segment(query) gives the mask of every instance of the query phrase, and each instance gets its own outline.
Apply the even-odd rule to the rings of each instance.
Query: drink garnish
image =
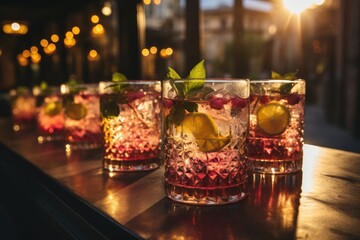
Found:
[[[269,135],[277,135],[283,133],[286,129],[290,121],[290,115],[289,111],[286,107],[281,104],[274,102],[270,102],[265,105],[261,106],[258,110],[256,115],[257,117],[257,124],[261,130],[265,133]]]
[[[176,101],[176,102],[171,109],[170,113],[167,117],[166,122],[170,122],[179,125],[185,116],[185,110],[189,112],[197,112],[198,108],[197,103],[185,100],[188,99],[193,99],[197,95],[205,95],[213,90],[208,88],[204,86],[206,76],[206,72],[204,64],[204,60],[202,60],[193,67],[187,79],[182,82],[175,81],[182,78],[180,76],[173,68],[169,67],[167,76],[170,80],[171,85],[175,91],[180,101]],[[200,91],[204,89],[204,92]]]
[[[82,104],[80,103],[76,103],[72,102],[72,103],[67,104],[65,111],[66,116],[74,120],[78,120],[82,119],[87,115],[87,111],[86,107]]]
[[[271,78],[274,79],[280,79],[291,80],[295,80],[297,77],[297,73],[298,75],[299,70],[294,71],[296,72],[285,73],[287,74],[282,75],[276,72],[272,71],[271,72]],[[285,83],[281,85],[279,90],[281,94],[289,94],[291,90],[295,84],[296,83]]]
[[[53,102],[48,102],[45,106],[45,113],[50,116],[54,116],[60,113],[62,109],[62,103],[59,101],[51,101]]]
[[[120,111],[118,104],[121,104],[128,103],[128,99],[123,93],[125,89],[130,85],[126,84],[123,84],[127,82],[127,79],[125,75],[121,73],[117,72],[114,72],[112,76],[112,80],[113,84],[110,85],[105,88],[111,88],[112,92],[117,94],[115,95],[117,96],[113,96],[111,100],[105,102],[101,102],[101,116],[107,118],[112,117],[116,117],[119,115]]]
[[[206,152],[213,152],[218,151],[225,147],[230,141],[231,137],[230,135],[226,136],[221,136],[218,131],[218,127],[212,117],[204,113],[195,112],[193,113],[189,113],[185,115],[179,126],[177,126],[177,131],[183,134],[186,133],[193,135],[198,146],[201,151]]]

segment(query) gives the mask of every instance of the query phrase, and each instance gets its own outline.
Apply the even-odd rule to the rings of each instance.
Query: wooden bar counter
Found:
[[[0,178],[1,194],[0,199],[10,213],[21,232],[28,239],[106,239],[229,239],[360,239],[360,154],[305,144],[303,171],[297,174],[273,176],[249,174],[248,195],[246,199],[238,203],[224,206],[201,207],[176,203],[166,198],[164,190],[164,167],[150,172],[124,173],[111,176],[102,170],[102,151],[90,151],[66,152],[64,142],[58,142],[38,144],[35,130],[15,132],[11,129],[11,120],[3,117],[0,121]]]

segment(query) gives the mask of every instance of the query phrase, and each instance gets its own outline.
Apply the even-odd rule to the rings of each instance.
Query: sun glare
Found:
[[[305,10],[306,9],[310,7],[314,4],[314,1],[312,0],[283,0],[284,7],[289,11],[295,14],[299,14]]]

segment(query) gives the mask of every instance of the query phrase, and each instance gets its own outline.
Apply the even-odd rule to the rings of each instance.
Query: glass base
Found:
[[[76,143],[72,142],[68,142],[66,145],[66,149],[75,150],[84,150],[95,149],[99,149],[103,147],[103,143],[92,143],[80,142]]]
[[[143,160],[113,160],[104,158],[103,163],[103,168],[108,171],[113,172],[123,172],[144,171],[148,171],[153,170],[159,168],[159,160],[158,158]]]
[[[247,163],[247,168],[248,172],[260,173],[269,174],[287,174],[297,172],[302,170],[302,164],[303,160],[302,159],[292,160],[275,160],[255,159],[249,157]]]
[[[212,189],[198,188],[191,188],[182,186],[178,186],[167,182],[165,184],[165,189],[167,197],[177,202],[182,203],[194,205],[223,205],[235,203],[245,198],[247,194],[246,193],[246,184],[244,183],[235,186],[216,188]]]

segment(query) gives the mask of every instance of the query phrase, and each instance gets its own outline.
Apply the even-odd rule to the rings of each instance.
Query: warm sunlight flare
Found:
[[[310,8],[317,6],[319,6],[325,3],[325,0],[303,0],[299,1],[291,0],[283,0],[284,7],[289,11],[295,14],[300,14],[307,9]]]

